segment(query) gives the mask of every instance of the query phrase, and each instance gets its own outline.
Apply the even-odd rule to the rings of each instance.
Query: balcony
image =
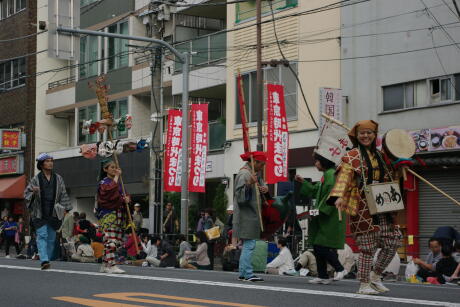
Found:
[[[181,43],[175,44],[175,48],[180,52],[188,52],[192,53],[191,57],[190,62],[192,66],[197,66],[206,65],[217,62],[226,58],[226,50],[227,46],[226,37],[226,32],[218,32],[208,35],[199,37],[195,39]],[[175,64],[175,71],[180,73],[181,69],[181,63],[177,62]]]

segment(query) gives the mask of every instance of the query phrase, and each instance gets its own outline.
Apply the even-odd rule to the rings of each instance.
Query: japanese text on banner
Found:
[[[324,124],[317,146],[316,153],[338,165],[340,164],[342,156],[353,146],[347,134],[348,130],[337,124],[333,122],[327,120]]]
[[[323,113],[339,121],[343,121],[342,106],[342,90],[335,88],[320,88],[319,98],[320,100],[319,129],[320,133],[322,128],[325,123],[325,119],[320,115]]]
[[[266,177],[267,183],[272,184],[279,182],[288,181],[288,158],[289,138],[286,114],[284,94],[284,86],[282,85],[267,84],[268,100],[267,106],[268,110],[267,123],[267,158]]]
[[[208,144],[208,104],[193,104],[191,107],[191,141],[190,164],[189,181],[188,186],[190,192],[200,192],[204,193],[205,191],[206,164]]]
[[[169,110],[168,115],[168,125],[164,164],[164,190],[170,192],[181,192],[181,181],[182,159],[182,112],[179,110]]]

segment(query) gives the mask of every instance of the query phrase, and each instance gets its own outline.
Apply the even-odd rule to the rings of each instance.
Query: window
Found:
[[[264,70],[264,80],[270,83],[279,83],[284,85],[286,113],[288,119],[297,119],[297,85],[296,80],[289,68],[282,65],[265,69]],[[256,72],[252,72],[247,74],[242,75],[243,83],[243,89],[245,97],[246,107],[246,114],[249,122],[257,122],[257,116],[255,108],[256,98]],[[238,96],[237,91],[238,89],[236,85],[236,124],[241,124],[241,116],[239,111]],[[292,69],[297,72],[297,64],[291,64]]]
[[[98,119],[97,112],[97,105],[91,105],[91,106],[80,108],[78,110],[78,120],[79,124],[78,137],[78,143],[81,144],[89,143],[93,143],[97,141],[97,133],[90,135],[83,135],[82,132],[82,128],[84,121],[91,120],[95,123]]]
[[[127,114],[128,114],[128,106],[127,99],[121,99],[123,100],[112,101],[108,103],[109,112],[112,114],[114,119],[117,119]],[[112,139],[127,137],[128,133],[127,128],[123,131],[119,131],[115,128],[112,133]]]
[[[108,70],[117,69],[123,67],[128,66],[128,53],[127,55],[128,48],[127,43],[128,45],[128,40],[117,39],[113,38],[108,38]],[[128,22],[122,22],[124,23],[115,24],[108,27],[108,33],[129,34],[128,26]]]
[[[15,88],[21,86],[25,84],[25,77],[26,73],[25,58],[18,58],[13,60],[6,62],[0,64],[0,89],[6,90]]]
[[[236,4],[236,23],[250,19],[255,17],[256,13],[256,0],[249,0],[249,1]],[[272,5],[274,12],[288,8],[297,6],[298,0],[269,0],[272,1]],[[271,14],[271,10],[268,1],[262,0],[262,4],[261,6],[262,10],[262,14]]]
[[[454,80],[452,76],[446,76],[448,77],[443,77],[429,80],[430,88],[430,102],[433,103],[448,102],[452,101],[452,88],[454,84]]]
[[[0,19],[3,19],[15,14],[26,8],[26,0],[0,0]]]
[[[383,91],[383,111],[387,111],[407,109],[427,106],[431,104],[442,103],[449,103],[457,101],[460,101],[460,74],[453,75],[404,83],[386,86],[382,87]]]
[[[105,61],[103,60],[98,61],[99,59],[103,59],[107,56],[108,65],[107,70],[112,70],[128,66],[128,40],[124,40],[111,38],[100,38],[92,36],[81,37],[80,44],[80,61],[79,72],[80,78],[87,78],[97,75],[99,72],[104,73],[106,72]],[[121,23],[115,24],[108,27],[108,32],[110,33],[129,34],[128,23],[127,21]],[[108,55],[104,47],[107,41],[108,49]]]
[[[80,7],[82,7],[98,1],[100,0],[80,0]]]
[[[98,63],[99,65],[98,56],[98,52],[99,38],[95,36],[87,36],[82,38],[81,37],[80,46],[80,64],[81,62],[80,71],[80,78],[90,77],[98,74]]]

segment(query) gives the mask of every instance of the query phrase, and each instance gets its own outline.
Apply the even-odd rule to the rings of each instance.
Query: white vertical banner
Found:
[[[320,115],[325,114],[332,118],[333,118],[343,123],[342,94],[342,89],[321,87],[319,94],[319,132],[321,133],[323,127],[325,123],[325,118]]]
[[[346,152],[348,150],[352,148],[352,144],[348,136],[348,130],[334,122],[325,119],[325,121],[317,146],[316,153],[333,162],[338,166],[341,162],[341,158]]]

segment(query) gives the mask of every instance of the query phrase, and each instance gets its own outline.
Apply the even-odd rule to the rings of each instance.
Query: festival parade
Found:
[[[0,300],[5,307],[91,306],[95,307],[150,306],[204,307],[213,306],[263,307],[340,306],[460,306],[460,0],[0,0]]]

